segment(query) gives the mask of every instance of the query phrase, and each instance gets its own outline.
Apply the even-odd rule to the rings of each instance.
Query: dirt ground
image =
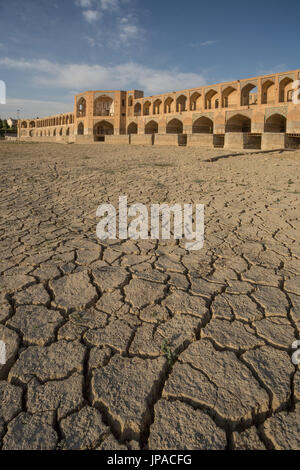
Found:
[[[6,363],[0,366],[0,448],[5,449],[189,449],[300,449],[300,370],[292,361],[293,341],[300,339],[299,151],[256,152],[160,147],[2,143],[0,147],[1,177],[0,268],[0,340],[6,344]],[[117,206],[119,195],[128,195],[128,203],[205,203],[205,244],[203,250],[187,252],[183,241],[121,241],[102,242],[96,238],[97,206],[108,201]]]

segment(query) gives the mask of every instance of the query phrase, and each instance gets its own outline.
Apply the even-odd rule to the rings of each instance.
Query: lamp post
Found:
[[[17,138],[20,139],[19,123],[20,117],[20,109],[17,109]]]

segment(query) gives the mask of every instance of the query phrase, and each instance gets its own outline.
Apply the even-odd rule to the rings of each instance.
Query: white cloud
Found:
[[[16,98],[12,99],[8,99],[6,105],[0,105],[0,118],[6,118],[10,117],[17,118],[17,110],[20,109],[20,118],[29,118],[44,117],[61,113],[73,111],[73,103],[72,99],[67,103],[52,101],[31,100],[27,99],[20,98]]]
[[[192,43],[191,46],[194,47],[206,47],[212,45],[213,45],[219,42],[218,40],[205,40],[207,41]]]
[[[0,59],[0,65],[6,68],[31,72],[30,80],[39,87],[58,88],[72,90],[76,89],[84,91],[88,89],[103,90],[108,89],[123,90],[135,88],[143,90],[148,94],[155,94],[200,86],[206,84],[206,80],[202,74],[180,72],[178,69],[166,69],[168,70],[155,69],[142,65],[131,62],[113,66],[92,65],[84,64],[63,64],[55,63],[45,60],[32,61],[20,60],[16,60],[8,58]]]
[[[100,0],[100,6],[102,10],[116,10],[119,8],[120,4],[119,0]]]
[[[75,4],[83,9],[82,14],[86,21],[90,23],[97,21],[102,18],[103,12],[110,13],[119,10],[120,6],[120,0],[75,0]]]
[[[82,13],[85,19],[90,23],[92,23],[100,19],[102,15],[101,14],[99,11],[95,10],[84,10]]]
[[[128,42],[136,38],[140,35],[141,35],[142,31],[134,22],[130,15],[129,16],[120,18],[119,20],[118,31],[118,38],[121,43]]]

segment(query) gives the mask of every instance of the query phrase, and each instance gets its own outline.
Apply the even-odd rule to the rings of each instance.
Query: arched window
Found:
[[[113,116],[114,114],[114,103],[113,99],[108,96],[105,95],[97,97],[94,101],[94,116]]]
[[[86,115],[86,102],[85,98],[81,97],[78,102],[77,105],[77,117],[85,117]]]
[[[134,115],[137,116],[141,116],[141,105],[140,103],[136,103],[134,107]]]

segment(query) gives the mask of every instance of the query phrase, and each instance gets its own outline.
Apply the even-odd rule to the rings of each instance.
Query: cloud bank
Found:
[[[58,89],[83,91],[92,89],[99,90],[124,90],[137,89],[144,90],[146,94],[157,94],[169,91],[174,91],[201,86],[207,84],[207,82],[202,74],[181,72],[179,69],[167,69],[165,70],[152,68],[132,62],[111,66],[80,64],[62,64],[53,62],[46,60],[29,60],[23,59],[19,60],[7,58],[0,58],[0,66],[10,69],[18,70],[28,74],[28,80],[32,82],[37,86]]]

